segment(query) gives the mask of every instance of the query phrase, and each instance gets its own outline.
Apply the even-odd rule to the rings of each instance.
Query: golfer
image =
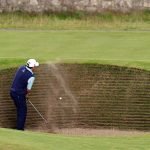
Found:
[[[33,84],[35,79],[34,74],[34,68],[40,65],[39,64],[35,59],[29,59],[26,64],[25,66],[21,66],[17,71],[14,78],[10,91],[10,95],[16,107],[17,113],[17,127],[15,127],[19,130],[24,130],[26,118],[27,112],[27,108],[26,99],[31,90]]]

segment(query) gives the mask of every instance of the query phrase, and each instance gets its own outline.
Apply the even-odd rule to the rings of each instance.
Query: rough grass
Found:
[[[67,29],[73,30],[75,29],[80,30],[84,29],[89,30],[89,29],[100,30],[149,30],[150,28],[150,11],[148,10],[144,10],[146,11],[142,11],[127,13],[126,14],[113,12],[105,12],[98,14],[88,14],[81,12],[74,12],[76,13],[68,12],[53,14],[54,13],[35,14],[30,14],[18,12],[12,13],[0,13],[0,28],[12,28],[17,29],[15,28],[26,29],[35,29],[50,30],[48,29],[57,30],[69,30]]]
[[[13,130],[3,129],[1,127],[0,132],[0,149],[3,150],[31,150],[35,149],[38,150],[44,150],[42,149],[51,150],[101,150],[99,149],[105,150],[146,150],[150,149],[149,143],[150,141],[150,136],[149,134],[140,136],[134,136],[128,137],[130,136],[121,137],[117,136],[117,137],[105,137],[100,136],[96,137],[83,137],[78,136],[78,137],[73,136],[57,135],[53,134],[35,133],[27,131],[23,132],[21,132]]]

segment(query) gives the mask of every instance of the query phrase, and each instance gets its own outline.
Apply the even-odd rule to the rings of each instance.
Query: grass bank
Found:
[[[0,146],[1,150],[29,150],[34,150],[32,149],[41,150],[45,149],[50,150],[78,150],[101,150],[99,149],[106,150],[147,150],[150,148],[149,144],[150,140],[150,135],[133,136],[129,137],[130,136],[122,137],[118,137],[120,136],[114,137],[76,137],[60,135],[48,134],[38,133],[28,132],[30,131],[21,132],[13,130],[3,129],[1,127],[0,132]]]
[[[143,31],[137,32],[138,31],[126,32],[121,31],[119,32],[104,32],[79,30],[65,31],[25,31],[5,30],[7,31],[0,30],[0,64],[1,64],[0,68],[4,68],[6,67],[19,65],[24,62],[29,58],[36,58],[41,62],[52,61],[56,61],[70,63],[93,63],[108,64],[124,66],[141,68],[143,69],[150,70],[150,41],[149,43],[150,36],[150,32],[141,32]]]
[[[3,28],[7,29],[11,28],[16,29],[32,29],[53,30],[69,30],[67,29],[74,30],[104,30],[150,30],[150,11],[148,10],[144,10],[146,11],[142,11],[127,13],[126,14],[113,12],[105,12],[97,14],[88,14],[81,12],[72,13],[70,12],[57,13],[53,14],[54,13],[35,14],[31,14],[18,12],[12,13],[0,13],[0,26],[1,30]]]

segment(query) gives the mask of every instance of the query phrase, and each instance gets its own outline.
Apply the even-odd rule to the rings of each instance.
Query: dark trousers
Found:
[[[19,130],[24,130],[25,123],[26,119],[27,111],[26,96],[24,95],[18,94],[14,92],[12,92],[11,90],[10,95],[13,100],[16,107],[17,113],[17,127],[15,127]]]

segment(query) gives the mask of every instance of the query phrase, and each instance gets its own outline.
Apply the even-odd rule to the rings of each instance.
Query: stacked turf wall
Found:
[[[150,131],[150,72],[142,70],[130,68],[95,64],[48,64],[46,65],[41,65],[36,72],[36,81],[33,87],[33,90],[30,96],[30,99],[33,103],[40,111],[48,121],[49,128],[99,128],[97,129],[105,128],[110,129],[114,128],[119,129],[129,129]],[[16,68],[1,70],[0,75],[0,126],[13,128],[15,125],[15,108],[9,96],[9,90]],[[33,129],[42,126],[43,121],[28,103],[28,114],[26,127]]]
[[[135,9],[133,10],[145,9],[150,8],[150,1],[148,0],[0,0],[0,12],[4,12],[5,11],[9,12],[16,11],[37,12],[42,12],[47,11],[51,12],[52,11],[56,12],[67,11],[76,11],[95,12],[100,12],[104,10],[110,10],[121,11],[126,12]]]

